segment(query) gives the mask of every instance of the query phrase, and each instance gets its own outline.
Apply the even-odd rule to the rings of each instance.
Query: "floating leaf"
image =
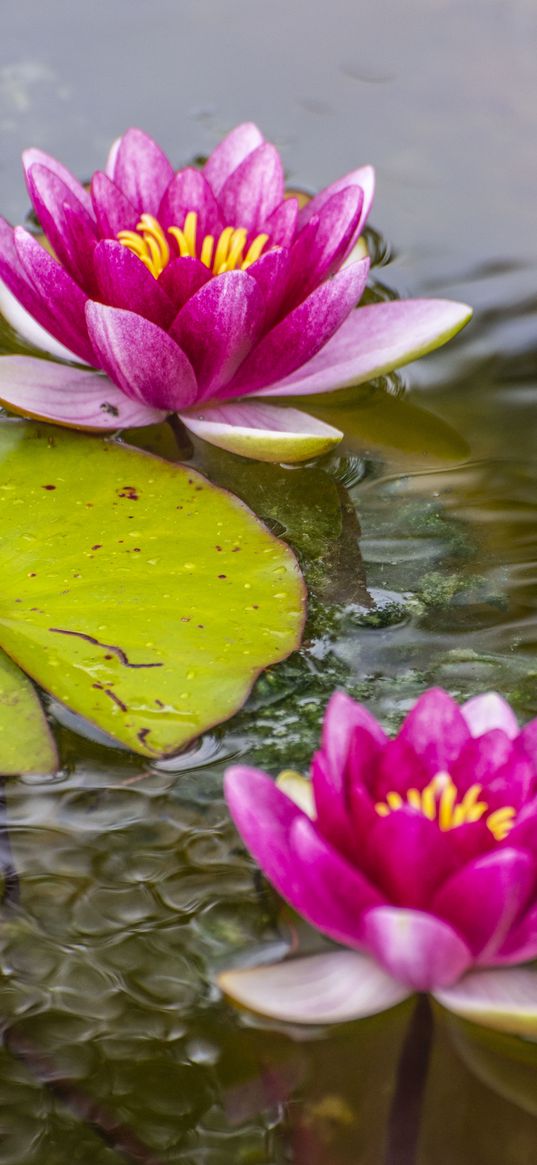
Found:
[[[49,773],[57,770],[58,764],[55,746],[37,695],[30,682],[19,669],[4,653],[0,651],[0,774],[7,776],[36,773]]]
[[[57,698],[136,751],[152,757],[177,751],[207,728],[229,717],[241,706],[261,669],[284,658],[299,645],[304,616],[304,584],[292,552],[266,530],[241,502],[192,471],[117,443],[49,427],[9,421],[0,426],[0,521],[3,591],[0,603],[0,645],[28,673]]]

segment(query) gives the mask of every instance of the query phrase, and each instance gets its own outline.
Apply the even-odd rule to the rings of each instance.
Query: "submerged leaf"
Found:
[[[37,695],[30,682],[10,659],[0,650],[0,774],[6,776],[54,772],[59,765],[53,740]]]
[[[0,427],[1,498],[0,520],[3,591],[0,603],[0,645],[20,666],[60,700],[139,753],[152,756],[175,752],[209,727],[229,717],[241,706],[261,669],[286,657],[299,644],[304,616],[304,584],[292,552],[269,533],[238,499],[214,486],[196,472],[113,442],[38,425],[9,421]]]

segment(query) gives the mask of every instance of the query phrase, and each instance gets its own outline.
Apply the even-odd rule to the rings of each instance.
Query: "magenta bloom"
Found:
[[[191,167],[176,172],[158,144],[138,129],[129,129],[112,149],[105,171],[93,174],[90,193],[60,163],[38,150],[27,150],[24,159],[29,195],[54,256],[25,230],[0,220],[0,276],[5,284],[0,303],[14,325],[58,357],[88,364],[105,376],[28,357],[6,357],[0,364],[0,399],[16,411],[80,428],[111,429],[150,423],[176,412],[193,432],[217,445],[268,460],[302,460],[333,446],[342,434],[298,410],[275,408],[271,398],[324,392],[367,380],[430,351],[454,335],[470,318],[470,308],[446,301],[422,300],[384,303],[353,310],[363,294],[368,272],[368,258],[346,263],[365,223],[373,195],[373,173],[370,166],[354,171],[321,192],[300,210],[296,197],[286,197],[280,155],[252,123],[237,127],[218,145],[201,171]]]
[[[249,971],[229,972],[222,981],[229,993],[268,1014],[310,1022],[320,1018],[347,1018],[381,1009],[413,991],[431,991],[447,1007],[491,1025],[537,1033],[537,969],[513,967],[537,959],[537,719],[520,731],[511,708],[496,694],[477,696],[460,707],[444,692],[433,688],[418,700],[395,739],[389,740],[371,713],[341,692],[332,696],[326,712],[321,750],[313,757],[311,785],[290,773],[278,788],[266,774],[238,765],[226,773],[226,795],[232,816],[247,845],[269,879],[293,907],[324,934],[353,951],[339,951]]]

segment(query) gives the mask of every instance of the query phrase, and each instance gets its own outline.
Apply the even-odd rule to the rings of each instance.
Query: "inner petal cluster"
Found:
[[[436,821],[441,832],[445,832],[463,825],[479,821],[485,817],[485,823],[496,841],[502,841],[509,835],[515,823],[516,809],[512,806],[503,806],[489,813],[489,804],[481,797],[483,790],[482,784],[474,783],[459,801],[459,791],[448,772],[438,772],[422,791],[412,787],[406,791],[406,802],[398,791],[387,792],[386,800],[375,804],[375,810],[379,816],[384,817],[401,808],[406,804],[421,813],[431,821]]]
[[[159,277],[172,258],[179,257],[197,259],[216,276],[235,269],[246,270],[262,255],[270,236],[262,231],[250,240],[247,228],[226,226],[217,237],[210,234],[203,235],[199,232],[198,213],[191,210],[186,214],[182,228],[174,224],[165,231],[156,217],[148,213],[142,213],[135,230],[120,230],[117,235],[117,240],[135,254],[155,278]]]

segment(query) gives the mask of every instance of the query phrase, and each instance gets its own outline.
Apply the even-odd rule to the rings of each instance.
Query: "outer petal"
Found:
[[[58,177],[81,204],[91,217],[93,217],[92,203],[90,194],[72,173],[57,160],[40,149],[32,148],[23,151],[22,158],[26,174],[34,164],[43,166]]]
[[[512,739],[518,735],[519,727],[515,714],[509,704],[496,691],[472,697],[462,707],[462,713],[470,729],[472,736],[479,736],[495,728],[502,729],[507,736]]]
[[[140,216],[140,212],[105,172],[97,172],[92,176],[91,187],[91,195],[100,238],[115,238],[120,230],[126,229],[135,230]]]
[[[249,766],[237,765],[227,769],[224,781],[224,791],[232,818],[248,849],[273,885],[288,898],[300,893],[301,879],[296,860],[291,857],[289,843],[291,828],[295,821],[306,817],[293,801],[282,793],[266,774]]]
[[[266,220],[281,202],[284,194],[284,179],[281,159],[275,147],[268,143],[263,143],[245,158],[243,162],[231,174],[222,187],[219,197],[223,217],[228,225],[245,228],[249,231],[259,232]]]
[[[189,167],[175,174],[163,196],[157,216],[163,227],[178,226],[182,228],[187,213],[192,210],[198,215],[197,232],[197,242],[200,249],[203,237],[207,234],[217,237],[223,228],[219,207],[211,187],[205,176],[199,170]]]
[[[254,123],[243,123],[229,132],[215,148],[205,164],[203,173],[210,183],[215,194],[218,195],[223,185],[229,177],[246,158],[264,142],[263,134]]]
[[[15,297],[4,282],[0,279],[0,312],[15,331],[30,345],[52,355],[57,359],[78,361],[77,355],[53,337],[22,305]]]
[[[301,817],[291,826],[290,837],[291,848],[301,867],[301,893],[293,903],[298,912],[334,940],[350,946],[362,946],[360,921],[365,911],[386,904],[386,898],[359,870],[344,859],[320,836],[314,824],[306,817]]]
[[[306,461],[323,454],[339,443],[343,436],[341,432],[297,410],[279,408],[259,402],[241,402],[210,406],[188,413],[181,413],[181,418],[186,427],[198,437],[233,453],[263,461],[291,463]]]
[[[26,174],[29,193],[40,223],[57,256],[80,286],[90,291],[92,287],[93,274],[92,257],[97,235],[96,225],[92,215],[73,193],[71,188],[54,172],[39,164],[33,164]]]
[[[445,923],[429,914],[395,907],[379,907],[369,912],[363,919],[362,934],[364,943],[388,972],[397,980],[412,990],[427,991],[453,985],[471,964],[472,958],[469,949],[456,932]]]
[[[62,343],[88,363],[92,364],[96,361],[88,336],[84,311],[87,297],[61,265],[23,228],[17,227],[14,233],[16,251],[21,267],[36,293],[37,301],[31,299],[24,304],[32,311],[39,310],[37,317],[44,326],[49,326],[51,331]],[[40,304],[44,308],[39,311]]]
[[[471,319],[472,309],[466,305],[440,300],[409,300],[381,303],[363,307],[352,313],[322,350],[291,375],[287,375],[263,390],[264,395],[298,395],[328,392],[370,380],[416,359],[439,347],[455,335]]]
[[[495,964],[503,963],[508,964],[526,962],[537,958],[537,902],[533,902],[528,910],[515,927],[510,932],[505,942],[491,961]]]
[[[483,965],[497,952],[529,901],[535,887],[536,877],[535,861],[525,852],[506,847],[473,860],[444,883],[433,900],[432,910],[463,935],[472,953]]]
[[[218,978],[219,986],[233,1001],[262,1015],[285,1022],[311,1024],[339,1023],[368,1016],[392,1007],[408,996],[408,991],[388,975],[372,959],[353,951],[334,951],[287,961],[277,964],[223,972]]]
[[[155,323],[166,329],[175,315],[174,305],[161,287],[160,282],[154,278],[137,256],[119,242],[108,239],[99,242],[95,250],[95,271],[99,298],[106,304],[136,312]]]
[[[127,396],[154,408],[175,411],[192,403],[196,393],[196,381],[190,362],[175,342],[165,331],[136,313],[89,301],[86,310],[89,331],[102,368]]]
[[[229,271],[210,281],[189,300],[178,314],[170,329],[171,334],[187,354],[196,372],[199,386],[199,399],[210,397],[229,381],[250,350],[259,331],[263,317],[263,299],[256,281],[246,271]]]
[[[139,212],[145,212],[157,215],[160,203],[166,189],[174,175],[173,167],[164,153],[154,140],[138,128],[130,128],[123,136],[115,148],[109,175]]]
[[[151,424],[163,420],[163,413],[128,398],[107,378],[93,372],[85,372],[71,367],[32,357],[6,356],[0,359],[0,401],[9,408],[24,415],[80,429],[99,430],[114,430]]]
[[[369,214],[374,195],[375,183],[375,174],[372,166],[366,165],[347,174],[321,191],[315,196],[301,209],[299,217],[299,227],[303,227],[313,215],[316,215],[335,194],[351,186],[358,186],[363,192],[363,201],[361,214],[355,230],[354,239],[356,238],[363,228]],[[350,240],[350,247],[354,241]]]
[[[452,987],[435,991],[435,997],[444,1007],[465,1019],[496,1030],[504,1031],[531,1038],[537,1038],[537,969],[524,968],[506,970],[472,971]]]
[[[363,292],[369,267],[369,260],[363,260],[350,266],[316,289],[297,307],[270,331],[257,346],[251,357],[245,362],[232,386],[234,395],[257,392],[270,380],[278,380],[300,366],[328,342],[340,328]]]

